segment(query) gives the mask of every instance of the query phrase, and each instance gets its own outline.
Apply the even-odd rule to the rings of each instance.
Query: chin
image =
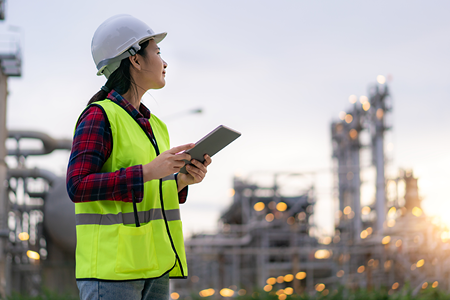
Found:
[[[155,85],[154,89],[160,89],[164,87],[166,83],[164,79],[163,81],[162,81]]]

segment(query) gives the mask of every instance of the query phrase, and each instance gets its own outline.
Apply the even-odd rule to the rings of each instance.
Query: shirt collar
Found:
[[[141,102],[139,109],[139,111],[129,102],[117,92],[113,89],[112,89],[108,95],[107,98],[114,102],[120,106],[124,109],[135,119],[142,118],[150,119],[151,113],[149,109],[143,104]]]

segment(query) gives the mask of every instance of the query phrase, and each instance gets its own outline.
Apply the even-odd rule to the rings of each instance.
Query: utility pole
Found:
[[[7,176],[7,167],[5,159],[7,155],[6,140],[8,137],[8,131],[6,127],[7,109],[7,94],[8,96],[7,79],[10,76],[21,77],[21,62],[20,43],[10,35],[11,40],[7,42],[15,41],[15,48],[12,52],[11,49],[6,53],[0,48],[0,297],[5,298],[11,294],[11,258],[8,253],[9,239],[8,216],[9,210],[9,200],[7,192],[8,187]],[[0,20],[5,20],[5,4],[6,0],[0,0]]]
[[[7,168],[5,160],[7,154],[6,145],[6,140],[8,135],[6,126],[7,108],[7,77],[0,69],[0,238],[0,294],[2,298],[6,298],[6,296],[10,294],[10,289],[9,278],[11,277],[9,273],[10,268],[6,250],[9,236],[8,223],[9,201],[7,197]]]

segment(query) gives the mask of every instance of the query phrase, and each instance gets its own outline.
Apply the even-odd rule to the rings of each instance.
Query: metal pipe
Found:
[[[11,178],[42,178],[48,181],[50,185],[52,185],[58,177],[53,173],[50,171],[42,169],[36,168],[32,169],[8,169],[7,172],[8,179]]]
[[[72,139],[55,139],[44,133],[35,131],[15,130],[10,130],[7,137],[16,139],[18,141],[23,138],[36,139],[42,141],[43,145],[43,149],[12,149],[8,150],[8,155],[24,156],[37,155],[45,155],[50,153],[56,150],[71,150],[72,143]]]

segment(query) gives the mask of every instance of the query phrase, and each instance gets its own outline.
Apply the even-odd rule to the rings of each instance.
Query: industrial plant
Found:
[[[328,235],[321,234],[317,227],[316,204],[319,199],[314,173],[284,172],[282,165],[278,172],[263,174],[268,180],[263,184],[249,177],[233,177],[233,194],[231,204],[221,213],[216,233],[195,233],[185,241],[190,276],[185,280],[171,280],[171,296],[173,300],[190,299],[194,296],[215,298],[254,295],[255,300],[260,293],[273,293],[283,300],[290,295],[306,293],[327,295],[340,287],[374,289],[386,286],[392,295],[408,284],[416,294],[423,289],[439,287],[448,290],[450,285],[450,232],[438,218],[426,216],[422,209],[418,181],[412,170],[398,170],[395,176],[385,174],[389,162],[385,157],[386,131],[395,130],[389,122],[393,107],[389,86],[382,75],[369,90],[367,96],[350,96],[351,106],[340,114],[339,119],[330,122],[332,152],[328,158],[332,161],[334,182],[333,203],[335,209],[334,232]],[[44,156],[59,150],[70,151],[71,139],[55,139],[42,132],[6,128],[8,76],[21,77],[21,57],[20,44],[15,43],[13,48],[0,55],[0,191],[0,298],[19,292],[32,296],[39,295],[44,288],[61,293],[78,294],[75,279],[75,250],[76,242],[74,205],[66,194],[65,179],[47,170],[28,167],[27,160],[31,157]],[[362,189],[369,184],[374,192],[372,202],[362,204]],[[363,180],[362,175],[367,169],[373,173],[373,180]],[[370,158],[368,164],[361,159],[362,153]],[[0,11],[0,20],[4,13]]]
[[[417,181],[412,171],[399,170],[395,178],[386,178],[385,132],[392,129],[387,120],[392,108],[392,100],[384,76],[378,76],[378,83],[370,87],[369,96],[350,96],[351,108],[340,113],[340,120],[332,122],[331,126],[333,171],[336,209],[335,230],[333,235],[322,237],[315,234],[314,205],[317,201],[314,182],[310,180],[311,173],[274,173],[271,186],[256,184],[250,180],[234,178],[234,198],[232,203],[221,215],[217,234],[196,234],[186,241],[186,246],[190,271],[189,281],[173,281],[174,293],[182,298],[197,293],[202,297],[215,296],[227,297],[261,292],[274,293],[282,300],[294,293],[321,293],[325,295],[343,286],[353,289],[389,287],[391,295],[408,283],[416,295],[421,289],[436,288],[440,283],[446,286],[450,278],[449,268],[445,268],[450,258],[449,232],[439,219],[425,216],[422,210]],[[375,192],[373,203],[361,206],[361,172],[368,168],[375,172],[373,183]],[[283,192],[283,183],[290,177],[297,177],[299,186],[298,194],[286,196]],[[371,157],[371,166],[361,166],[361,151],[367,151]],[[308,189],[300,190],[311,182]]]

